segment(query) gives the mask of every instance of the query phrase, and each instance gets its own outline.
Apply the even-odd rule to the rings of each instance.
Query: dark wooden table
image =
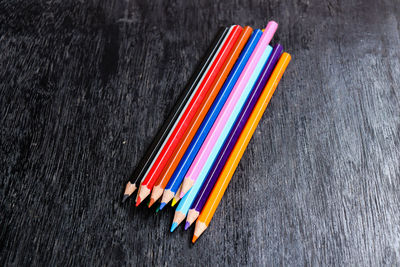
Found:
[[[348,265],[369,266],[400,265],[400,4],[398,0],[330,1],[307,0],[287,1],[128,1],[52,1],[0,0],[0,7],[0,261],[0,266],[56,266],[185,265],[309,265]],[[208,230],[194,246],[190,242],[193,230],[168,233],[174,210],[170,208],[158,214],[144,206],[135,209],[132,202],[119,204],[124,185],[170,110],[220,27],[235,24],[263,27],[270,18],[276,20],[280,26],[272,43],[280,42],[293,58],[240,164]]]

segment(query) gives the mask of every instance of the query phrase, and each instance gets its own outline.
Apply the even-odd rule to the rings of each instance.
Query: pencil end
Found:
[[[194,235],[193,234],[192,243],[195,243],[197,241],[198,237],[199,236]]]
[[[270,21],[269,21],[266,27],[266,30],[273,30],[275,32],[278,27],[278,23],[276,21],[272,20]]]
[[[172,200],[171,206],[174,207],[176,205],[177,201],[175,198]]]

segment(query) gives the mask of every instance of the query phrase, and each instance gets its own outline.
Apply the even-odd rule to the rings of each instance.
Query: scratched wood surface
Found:
[[[0,0],[0,266],[85,266],[157,265],[180,266],[190,263],[194,265],[271,265],[321,265],[400,266],[400,4],[398,0],[375,0],[217,1],[134,1],[130,0],[86,1],[47,1]],[[270,18],[281,24],[272,43],[280,42],[293,58],[235,174],[208,230],[194,246],[190,242],[193,230],[185,232],[181,228],[171,235],[168,231],[173,217],[173,208],[157,214],[143,206],[134,209],[133,202],[119,204],[124,185],[178,97],[220,27],[235,24],[263,27]]]

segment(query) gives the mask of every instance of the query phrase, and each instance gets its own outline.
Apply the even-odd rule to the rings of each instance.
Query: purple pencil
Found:
[[[188,213],[185,228],[186,229],[196,220],[205,204],[221,172],[239,137],[246,123],[270,76],[276,65],[283,50],[283,48],[280,44],[274,45],[274,47],[270,57],[257,81],[254,89],[248,98],[245,105],[242,110],[233,127],[218,156],[205,180],[203,185]]]

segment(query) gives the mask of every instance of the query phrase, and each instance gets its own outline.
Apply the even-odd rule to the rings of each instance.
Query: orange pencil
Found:
[[[269,102],[279,82],[291,59],[291,56],[287,53],[283,53],[278,62],[271,76],[249,118],[243,130],[216,183],[196,223],[194,235],[192,240],[193,244],[198,238],[207,228],[234,173],[247,146]]]
[[[250,36],[252,32],[252,28],[246,25],[228,56],[223,66],[217,75],[217,76],[201,105],[201,108],[197,111],[186,132],[173,152],[171,157],[158,178],[153,188],[149,204],[149,208],[161,197],[166,186],[172,175],[179,163],[189,145],[196,133],[224,83],[235,62]]]

